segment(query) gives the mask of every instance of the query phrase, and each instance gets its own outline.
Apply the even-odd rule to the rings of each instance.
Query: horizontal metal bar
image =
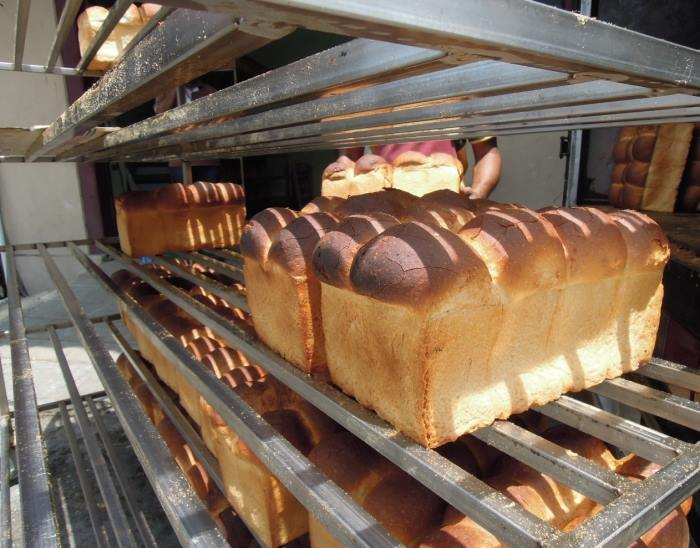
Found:
[[[75,23],[78,12],[82,4],[82,0],[67,0],[64,5],[61,15],[57,24],[56,32],[50,48],[46,64],[46,72],[54,71],[56,62],[62,50],[66,40]]]
[[[266,37],[241,32],[237,23],[229,16],[182,9],[174,12],[139,43],[97,83],[72,104],[62,115],[47,128],[27,156],[30,161],[50,154],[76,135],[137,106],[176,86],[184,84],[203,74],[227,64],[232,59],[245,54],[291,31],[291,27],[283,26],[273,31],[266,29]]]
[[[63,378],[67,388],[77,421],[79,430],[89,457],[89,460],[117,542],[120,547],[136,547],[136,542],[134,538],[118,493],[114,484],[95,432],[85,411],[84,406],[67,361],[60,341],[54,329],[49,327],[49,334]],[[39,247],[40,251],[48,269],[51,265],[51,260],[46,249]],[[64,405],[59,403],[59,407]]]
[[[25,545],[48,547],[58,545],[58,538],[48,478],[45,447],[38,414],[32,367],[30,361],[18,285],[14,253],[11,248],[6,251],[7,263],[6,279],[7,283],[10,332],[10,341],[13,381],[17,466],[19,483],[23,538]]]
[[[87,403],[89,408],[99,435],[115,474],[121,493],[125,500],[138,531],[140,540],[144,546],[154,548],[158,546],[154,537],[152,531],[144,513],[135,500],[133,486],[128,484],[128,474],[120,457],[117,453],[111,441],[109,433],[104,423],[100,410],[98,410],[91,396],[83,396],[83,400]]]
[[[580,401],[568,396],[562,396],[556,401],[546,405],[534,408],[537,412],[629,452],[656,463],[664,465],[676,458],[681,452],[688,449],[688,445],[674,438]]]
[[[196,496],[158,433],[134,397],[130,387],[122,377],[114,361],[96,332],[95,328],[89,321],[66,280],[49,255],[47,269],[68,314],[71,318],[82,343],[111,401],[116,414],[178,538],[182,544],[218,547],[224,543],[224,539],[201,502]],[[70,244],[71,250],[82,254],[78,247]]]
[[[87,69],[89,65],[97,54],[99,50],[117,25],[131,4],[129,0],[116,0],[110,9],[102,24],[96,33],[91,42],[83,54],[81,59],[76,68],[81,72]]]
[[[700,405],[687,399],[679,397],[621,378],[606,381],[587,390],[612,399],[640,410],[685,426],[700,432]]]
[[[0,415],[0,548],[12,548],[12,542],[11,517],[10,494],[10,482],[9,467],[10,455],[9,451],[10,429],[10,416],[4,413]]]
[[[106,536],[105,530],[102,529],[102,521],[97,513],[98,507],[93,492],[93,486],[86,472],[86,467],[78,443],[68,411],[64,402],[61,402],[58,407],[63,425],[63,430],[68,441],[70,451],[80,487],[97,546],[101,548],[109,546],[109,540]]]
[[[643,481],[637,483],[622,495],[564,537],[551,542],[545,542],[544,546],[570,547],[591,546],[627,546],[633,543],[686,499],[697,491],[700,481],[700,449],[696,446]]]
[[[431,450],[422,447],[407,438],[359,404],[329,385],[306,375],[270,350],[257,340],[191,297],[180,289],[163,282],[156,276],[116,249],[98,243],[101,249],[119,261],[129,270],[140,277],[196,319],[207,325],[230,345],[242,351],[272,375],[400,467],[452,505],[503,540],[519,546],[535,546],[544,538],[557,534],[554,529],[517,505],[511,504],[506,497]]]
[[[227,276],[240,283],[244,283],[243,271],[238,267],[210,257],[198,252],[185,253],[180,255],[202,266],[209,268],[218,273]]]
[[[224,284],[203,275],[197,274],[177,264],[170,260],[160,257],[152,257],[153,262],[169,270],[175,274],[201,287],[214,294],[229,304],[248,313],[250,312],[246,299],[239,291],[232,289]]]
[[[63,321],[59,321],[46,324],[40,324],[27,326],[25,332],[29,334],[44,332],[50,328],[57,329],[65,329],[73,327],[73,324],[68,319]],[[97,323],[102,323],[109,320],[116,320],[120,318],[119,313],[93,317],[89,317],[89,321],[94,324]],[[0,337],[5,337],[9,335],[9,332],[5,331],[0,332]]]
[[[240,0],[197,0],[200,8],[231,12],[241,17],[269,21],[281,21],[317,30],[351,36],[362,36],[447,50],[456,61],[462,56],[478,55],[499,58],[520,64],[526,64],[652,87],[675,87],[700,88],[700,52],[578,14],[550,7],[531,0],[437,0],[427,3],[422,0],[407,0],[396,6],[370,0],[265,0],[263,9],[259,3]],[[185,5],[189,0],[168,0],[169,5]]]
[[[30,0],[17,0],[17,9],[14,30],[14,42],[13,40],[14,51],[13,58],[15,66],[22,66],[26,40],[26,33],[28,24],[30,7]]]
[[[393,546],[397,544],[384,529],[346,494],[323,475],[283,437],[274,430],[235,393],[229,389],[207,370],[171,335],[122,291],[102,270],[75,246],[70,246],[76,257],[81,263],[106,289],[110,291],[129,309],[138,325],[148,334],[153,342],[221,416],[224,421],[235,431],[246,445],[297,499],[337,538],[344,543],[369,546]],[[115,254],[128,270],[148,276],[146,272],[134,267],[126,257],[110,248],[104,247],[105,251]],[[174,287],[165,282],[159,289],[167,296]]]
[[[49,67],[45,65],[29,64],[22,64],[21,66],[17,66],[13,63],[0,61],[0,71],[9,71],[29,73],[47,74],[51,74],[63,76],[98,76],[102,73],[88,71],[81,73],[75,68],[59,66]]]
[[[93,239],[79,239],[77,240],[41,242],[8,245],[0,245],[0,252],[6,252],[11,247],[14,251],[33,250],[37,249],[37,245],[43,245],[48,248],[66,247],[69,242],[79,245],[91,245],[97,240]],[[118,243],[118,238],[114,237],[108,237],[101,240],[107,243]]]
[[[70,404],[71,402],[70,398],[66,397],[61,399],[42,403],[37,406],[38,411],[41,412],[53,409],[57,409],[60,403]],[[82,394],[83,399],[88,396],[97,398],[104,397],[106,394],[104,390],[100,390],[92,392],[86,394]]]
[[[652,379],[700,393],[700,371],[696,369],[672,362],[658,358],[652,358],[649,364],[639,368],[636,373]]]
[[[205,446],[201,439],[192,426],[165,391],[153,374],[148,370],[147,366],[116,327],[110,321],[107,325],[115,340],[139,376],[147,386],[151,393],[183,438],[193,451],[195,455],[201,462],[221,492],[225,493],[225,487],[218,470],[217,462]]]
[[[397,71],[436,60],[444,56],[442,52],[361,39],[340,45],[245,81],[159,115],[127,127],[109,136],[105,141],[105,147],[112,147],[150,138],[181,127],[204,122],[224,116],[229,116],[297,97],[306,96],[389,72]]]
[[[125,55],[157,26],[161,22],[165,20],[176,9],[171,7],[161,6],[159,10],[150,18],[133,38],[128,43],[114,61],[114,64],[118,64]]]
[[[601,504],[606,504],[618,497],[628,485],[627,480],[611,471],[602,467],[594,462],[575,454],[511,422],[497,421],[492,425],[473,432],[473,436],[546,475]]]
[[[242,270],[243,266],[243,260],[242,256],[238,253],[229,250],[217,249],[204,249],[203,252],[217,259],[233,266]]]

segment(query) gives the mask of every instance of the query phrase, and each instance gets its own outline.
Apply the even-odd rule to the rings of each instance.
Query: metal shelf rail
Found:
[[[663,468],[648,480],[633,483],[587,460],[573,455],[510,421],[501,421],[472,435],[565,484],[605,506],[603,510],[569,533],[559,532],[434,451],[418,446],[373,414],[331,386],[303,374],[251,336],[231,324],[175,286],[163,281],[110,244],[95,240],[94,245],[132,271],[259,365],[465,514],[511,545],[526,546],[628,545],[700,487],[700,448],[566,396],[536,411],[622,449],[661,464]],[[323,476],[288,444],[176,342],[134,301],[121,292],[100,267],[71,242],[64,242],[84,268],[128,307],[148,336],[170,357],[180,373],[184,374],[287,488],[342,541],[376,546],[395,543],[386,532]],[[696,430],[700,430],[700,405],[627,379],[604,381],[591,391]],[[700,388],[700,374],[680,365],[654,359],[636,374],[693,390]],[[36,244],[88,349],[94,354],[100,345],[86,327],[91,326],[79,312],[78,306],[43,244]],[[240,256],[232,250],[181,254],[196,263],[219,266],[219,272],[228,272],[233,282],[240,271]],[[103,360],[94,364],[102,373],[107,394],[114,391],[113,377],[104,373],[114,367]],[[225,298],[227,289],[212,285],[209,290]],[[170,269],[174,263],[159,259],[160,265]],[[111,320],[107,320],[113,335],[119,335]],[[139,371],[138,359],[126,352]],[[154,382],[140,372],[149,386]]]
[[[310,0],[200,0],[196,1],[167,0],[162,22],[134,40],[118,64],[46,129],[25,157],[31,161],[52,157],[59,160],[102,159],[144,160],[233,156],[434,138],[526,133],[602,126],[699,120],[700,52],[528,0],[437,0],[428,4],[413,0],[389,7],[371,0],[349,2]],[[301,27],[346,35],[357,39],[230,87],[144,121],[120,129],[75,150],[70,139],[157,95]],[[117,1],[91,49],[116,21],[124,3]],[[64,12],[58,25],[56,42],[73,14]],[[89,50],[76,70],[84,70]]]

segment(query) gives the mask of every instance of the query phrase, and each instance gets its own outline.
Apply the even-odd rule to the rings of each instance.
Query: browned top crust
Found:
[[[287,208],[268,208],[256,214],[246,225],[243,232],[240,243],[240,249],[242,254],[246,257],[252,258],[261,263],[266,261],[272,242],[281,230],[288,224],[297,218],[297,213]]]
[[[199,337],[190,342],[187,346],[187,350],[191,352],[197,360],[201,361],[204,356],[223,346],[218,340],[207,337]]]
[[[467,196],[447,189],[442,189],[426,194],[406,210],[405,216],[407,220],[413,220],[442,227],[455,232],[459,231],[466,223],[475,217],[475,213],[472,211],[473,203]]]
[[[382,213],[376,213],[372,215],[354,215],[346,218],[326,234],[319,242],[314,251],[312,261],[315,274],[323,282],[340,287],[349,287],[350,283],[349,278],[352,263],[359,248],[371,239],[388,228],[399,223],[398,219],[390,215]]]
[[[190,207],[205,207],[242,204],[245,202],[243,187],[233,183],[219,183],[198,182],[190,184],[177,183],[163,186],[153,191],[145,192],[130,192],[119,197],[116,201],[117,207],[129,211],[158,210],[162,211],[175,210]]]
[[[479,254],[502,289],[508,292],[531,292],[561,284],[566,274],[566,261],[563,246],[556,231],[550,222],[536,212],[524,208],[501,211],[490,211],[473,219],[460,232],[460,236]]]
[[[568,282],[573,283],[588,282],[623,274],[626,262],[627,250],[623,237],[612,218],[599,210],[581,207],[548,210],[542,214],[555,228],[564,247],[568,268]]]
[[[389,214],[400,219],[404,214],[406,209],[419,199],[411,194],[401,190],[395,189],[386,189],[381,191],[354,196],[348,198],[334,210],[334,214],[339,218],[343,218],[352,215],[365,215],[380,212]]]
[[[201,361],[214,371],[218,372],[218,376],[222,376],[226,373],[238,368],[247,367],[251,366],[250,362],[246,356],[238,350],[228,347],[222,347],[215,348],[215,349],[203,357]]]
[[[368,243],[358,252],[350,274],[351,283],[357,292],[384,301],[417,306],[433,302],[448,292],[469,286],[476,303],[483,303],[491,296],[491,279],[487,269],[479,256],[457,236],[448,230],[416,222],[410,222],[391,227]]]
[[[346,156],[342,155],[337,160],[326,167],[322,174],[322,179],[337,180],[346,177],[347,173],[346,172],[353,169],[356,164]]]
[[[327,213],[316,213],[297,218],[280,231],[269,250],[269,260],[276,263],[293,276],[305,276],[311,267],[311,256],[316,245],[322,236],[335,225],[337,221],[335,217]]]
[[[666,264],[670,255],[670,249],[667,238],[657,223],[647,216],[636,211],[627,210],[613,212],[610,216],[620,230],[627,246],[627,270],[652,270]]]
[[[445,166],[456,168],[460,175],[463,173],[463,166],[456,157],[449,154],[438,152],[433,153],[427,156],[420,152],[414,151],[406,151],[395,158],[393,164],[394,168],[413,167],[423,167],[427,168]]]
[[[390,164],[381,156],[371,154],[367,154],[359,158],[355,164],[354,171],[354,175],[364,174],[376,169],[382,168],[382,169],[390,167]]]
[[[447,189],[441,189],[439,190],[433,191],[424,195],[418,200],[417,204],[429,205],[430,204],[437,204],[449,207],[459,207],[470,210],[474,208],[475,204],[480,200],[472,200],[467,195]],[[491,202],[495,204],[497,202]]]
[[[300,211],[301,215],[322,212],[333,212],[338,206],[344,202],[344,198],[325,196],[320,196],[315,198],[304,206]]]

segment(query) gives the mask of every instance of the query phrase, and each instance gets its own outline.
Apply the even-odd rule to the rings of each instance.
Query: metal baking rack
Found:
[[[535,411],[616,446],[664,466],[649,479],[634,483],[584,458],[576,456],[511,421],[501,421],[472,435],[605,506],[603,510],[569,533],[562,533],[432,450],[421,447],[332,386],[304,374],[259,342],[177,287],[166,282],[110,244],[95,240],[92,244],[167,297],[193,317],[206,324],[232,347],[238,348],[267,371],[405,471],[508,544],[520,546],[565,546],[598,545],[627,546],[700,488],[700,447],[622,418],[566,395]],[[88,272],[130,310],[142,329],[276,476],[344,545],[394,546],[397,542],[376,522],[191,355],[131,298],[127,297],[75,242],[57,242],[50,245],[66,246]],[[24,244],[38,250],[66,308],[68,314],[140,459],[181,539],[203,530],[188,520],[161,488],[165,480],[161,468],[172,460],[163,454],[164,446],[136,402],[88,318],[51,257],[46,244]],[[7,246],[14,377],[19,384],[15,421],[19,457],[25,538],[49,538],[53,535],[50,514],[36,509],[49,494],[40,436],[36,436],[36,406],[31,397],[33,391],[17,291],[13,247]],[[624,378],[605,381],[590,391],[699,432],[700,428],[700,404]],[[689,368],[655,358],[635,374],[700,392],[700,375]],[[227,275],[232,282],[240,280],[241,258],[234,250],[181,253],[182,257]],[[157,385],[115,327],[113,317],[102,318],[150,388]],[[206,289],[225,299],[231,297],[227,285],[211,281]],[[220,483],[205,448],[194,442],[195,450],[213,472],[212,477]],[[184,420],[173,419],[189,442],[194,434]],[[172,260],[157,257],[155,262],[181,275]],[[192,281],[202,282],[199,275],[189,273]],[[169,471],[183,481],[175,470]]]
[[[374,0],[196,0],[169,0],[113,67],[24,150],[0,155],[0,161],[159,160],[238,156],[434,138],[514,134],[581,128],[700,120],[700,52],[526,0],[408,0],[390,5]],[[105,241],[93,243],[111,255],[349,430],[502,540],[517,546],[557,546],[606,543],[621,546],[630,543],[700,486],[699,448],[566,396],[537,411],[618,447],[665,465],[652,479],[633,485],[505,420],[474,435],[607,506],[569,534],[555,530],[436,453],[415,444],[331,386],[305,376],[274,353],[174,287],[154,277]],[[268,467],[331,532],[346,543],[377,546],[396,544],[388,533],[201,366],[147,314],[123,294],[78,247],[90,242],[64,242],[83,266],[133,312],[142,328]],[[203,511],[189,490],[184,502],[167,497],[173,486],[187,487],[159,437],[133,398],[97,334],[47,251],[52,244],[27,244],[39,250],[110,399],[182,542],[219,543],[212,521],[190,519]],[[31,377],[13,260],[13,247],[8,247],[13,372],[17,382],[16,412],[12,418],[0,397],[0,480],[7,475],[7,435],[12,423],[17,431],[25,538],[51,542],[55,537]],[[117,115],[292,32],[301,27],[348,36],[355,39],[127,127],[113,127],[110,123]],[[56,61],[82,2],[67,0],[45,66],[22,63],[30,0],[19,0],[12,61],[0,63],[0,69],[88,77],[87,66],[129,4],[118,0],[77,67],[57,67]],[[626,379],[603,382],[592,391],[696,430],[700,425],[698,404]],[[655,360],[638,372],[645,377],[700,391],[699,375],[679,365]],[[241,282],[240,258],[232,251],[189,253],[185,257]],[[241,299],[219,283],[198,279],[209,290],[243,309]],[[7,524],[9,510],[5,488],[0,488],[0,519]],[[185,277],[170,260],[159,258],[155,261]]]

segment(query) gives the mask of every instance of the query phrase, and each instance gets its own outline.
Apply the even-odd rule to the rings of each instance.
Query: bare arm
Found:
[[[474,174],[470,192],[471,198],[487,198],[498,184],[501,174],[502,160],[495,136],[494,138],[472,144],[475,159]]]

